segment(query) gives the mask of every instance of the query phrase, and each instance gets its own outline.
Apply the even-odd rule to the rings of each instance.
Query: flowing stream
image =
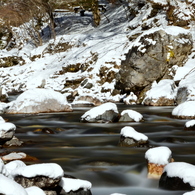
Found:
[[[172,107],[129,106],[121,104],[117,104],[119,112],[126,109],[132,109],[141,113],[144,117],[144,121],[139,123],[110,123],[106,124],[94,123],[80,123],[80,116],[92,107],[74,107],[74,112],[62,113],[57,113],[30,115],[2,115],[3,118],[8,120],[17,126],[16,135],[18,138],[26,143],[24,146],[7,149],[13,151],[20,151],[39,159],[38,163],[44,163],[53,162],[61,165],[66,174],[74,176],[80,179],[91,181],[92,185],[91,191],[93,195],[109,195],[113,193],[119,193],[129,195],[181,195],[185,192],[179,191],[167,191],[158,189],[158,180],[147,179],[147,164],[145,158],[145,153],[148,148],[141,148],[119,147],[118,144],[120,137],[120,130],[125,126],[132,126],[139,132],[143,133],[148,136],[152,146],[166,146],[170,148],[173,154],[174,160],[178,162],[187,162],[195,165],[195,132],[191,131],[185,131],[184,127],[186,120],[179,120],[171,117]],[[34,130],[48,128],[56,134],[36,133]]]

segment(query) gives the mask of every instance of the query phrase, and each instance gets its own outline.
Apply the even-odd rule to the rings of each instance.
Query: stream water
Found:
[[[80,179],[87,180],[92,183],[92,195],[109,195],[113,193],[119,193],[129,195],[181,195],[185,192],[179,191],[167,191],[158,189],[158,180],[147,179],[147,164],[144,156],[147,148],[141,148],[119,147],[118,144],[120,137],[120,131],[123,126],[132,126],[139,132],[143,133],[149,137],[150,144],[154,146],[168,146],[172,151],[174,160],[195,164],[195,132],[191,131],[184,131],[184,125],[187,120],[179,120],[171,117],[172,107],[129,106],[121,104],[117,104],[119,112],[126,109],[132,109],[141,113],[144,117],[144,121],[139,123],[110,123],[106,124],[94,123],[80,123],[80,117],[91,107],[74,107],[74,112],[30,115],[2,115],[3,118],[7,119],[17,126],[16,135],[19,139],[27,143],[24,146],[12,148],[9,150],[24,152],[39,159],[40,163],[54,162],[61,165],[66,174],[74,176]],[[45,134],[35,133],[34,131],[40,128],[48,128],[57,133],[53,134]]]

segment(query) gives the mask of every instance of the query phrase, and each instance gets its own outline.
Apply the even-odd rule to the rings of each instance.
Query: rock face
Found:
[[[179,33],[172,34],[172,27],[168,27],[165,30],[161,29],[148,32],[143,34],[137,38],[137,41],[128,52],[124,61],[122,61],[120,70],[117,76],[116,88],[124,92],[128,92],[132,91],[136,93],[137,89],[139,91],[143,89],[148,85],[150,85],[153,81],[162,79],[163,78],[168,78],[169,70],[173,65],[177,64],[178,66],[182,66],[186,57],[191,52],[192,46],[192,38],[188,31],[183,29],[177,26]],[[180,41],[182,38],[183,42]]]
[[[7,111],[7,113],[13,113],[11,114],[22,113],[32,113],[57,112],[61,112],[72,111],[72,107],[71,106],[67,101],[66,96],[60,93],[53,90],[45,89],[40,89],[36,89],[28,90],[19,95],[17,99],[11,103],[11,105]]]

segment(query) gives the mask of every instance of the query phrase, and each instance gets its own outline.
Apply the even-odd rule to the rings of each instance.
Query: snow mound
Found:
[[[129,137],[132,138],[137,141],[144,140],[142,141],[147,141],[148,139],[148,137],[143,134],[136,131],[133,127],[127,126],[125,127],[124,127],[121,129],[121,133],[120,134],[125,137]]]
[[[59,165],[55,163],[43,163],[41,164],[36,164],[27,166],[23,166],[15,169],[16,170],[12,171],[12,174],[14,177],[18,175],[21,175],[25,177],[30,178],[38,176],[44,176],[55,179],[56,178],[62,177],[64,174],[64,172],[60,165]]]
[[[66,96],[60,93],[50,89],[42,89],[36,88],[38,89],[31,89],[24,92],[20,95],[19,95],[17,99],[10,104],[11,105],[7,111],[9,113],[31,113],[50,112],[55,112],[72,111],[72,107],[71,106],[67,101]]]
[[[1,174],[0,175],[0,192],[1,194],[18,195],[28,195],[24,188],[13,180],[8,178]]]
[[[71,191],[76,191],[80,189],[84,189],[85,191],[91,189],[92,185],[89,181],[79,179],[67,178],[62,178],[60,184],[60,186],[64,189],[66,193],[69,193]]]
[[[178,118],[195,118],[195,101],[186,101],[182,103],[175,107],[172,111],[172,115]]]
[[[132,110],[123,110],[121,113],[121,117],[119,121],[128,121],[128,119],[129,118],[129,122],[131,120],[136,122],[140,122],[143,118],[143,117],[139,112]],[[127,117],[124,116],[127,115],[128,117],[127,119]]]
[[[191,164],[183,162],[173,162],[168,164],[167,164],[164,169],[164,172],[166,172],[168,177],[178,177],[183,180],[184,183],[188,183],[192,186],[195,186],[195,166]]]
[[[172,152],[171,151],[168,147],[162,146],[158,147],[152,148],[148,150],[147,150],[145,154],[145,158],[150,162],[148,163],[152,163],[160,165],[164,165],[168,164],[170,159],[171,159]]]

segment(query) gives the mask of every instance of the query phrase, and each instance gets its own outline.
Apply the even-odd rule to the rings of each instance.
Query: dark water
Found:
[[[120,113],[123,109],[132,109],[141,113],[144,118],[144,122],[138,123],[126,123],[98,124],[81,123],[80,118],[83,113],[91,108],[89,107],[75,107],[74,112],[68,113],[59,113],[31,115],[3,115],[2,117],[17,125],[16,136],[26,143],[24,146],[17,148],[12,148],[13,151],[21,151],[38,158],[40,162],[54,162],[60,164],[64,170],[66,174],[74,176],[80,179],[89,180],[92,184],[92,195],[109,195],[113,193],[119,193],[129,195],[181,195],[185,192],[177,191],[167,191],[158,189],[158,181],[147,179],[147,165],[144,157],[147,148],[137,148],[119,147],[118,144],[120,136],[120,132],[121,128],[128,125],[133,127],[139,132],[143,133],[149,137],[150,144],[154,146],[167,146],[172,150],[175,161],[182,161],[195,164],[195,132],[183,130],[186,120],[180,120],[171,118],[171,112],[174,107],[155,107],[133,106],[128,106],[121,104],[117,104]],[[38,134],[33,131],[39,128],[48,128],[57,134]]]

